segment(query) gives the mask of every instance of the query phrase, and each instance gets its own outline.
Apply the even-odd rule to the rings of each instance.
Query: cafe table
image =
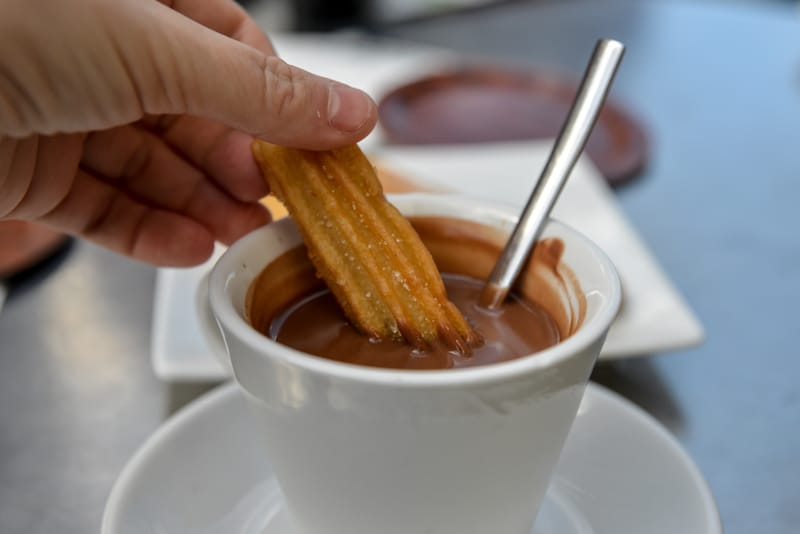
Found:
[[[791,534],[800,530],[800,350],[797,338],[800,292],[800,35],[798,13],[790,4],[701,2],[511,2],[490,8],[372,28],[377,35],[439,45],[491,63],[579,73],[596,38],[619,38],[629,49],[613,90],[613,98],[640,120],[648,136],[648,158],[643,173],[616,191],[621,205],[705,326],[707,340],[698,347],[661,354],[652,354],[599,365],[592,378],[633,401],[661,422],[685,447],[711,486],[726,532]],[[0,315],[0,533],[82,534],[98,531],[107,496],[126,461],[171,413],[216,383],[164,383],[155,377],[148,357],[156,270],[83,242],[73,241],[38,268],[12,279],[10,295]]]

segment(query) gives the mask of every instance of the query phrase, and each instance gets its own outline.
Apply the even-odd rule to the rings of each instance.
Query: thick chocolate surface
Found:
[[[442,369],[490,364],[533,354],[570,336],[581,324],[585,310],[585,298],[570,269],[561,262],[565,244],[557,239],[546,239],[538,243],[512,294],[497,313],[477,307],[483,283],[499,255],[506,238],[498,230],[460,219],[429,217],[411,219],[412,224],[433,256],[440,271],[444,273],[448,296],[462,311],[483,338],[483,344],[468,354],[459,354],[438,346],[420,352],[407,345],[389,340],[375,341],[357,332],[348,322],[330,293],[316,276],[303,246],[285,253],[266,267],[250,287],[247,303],[247,319],[256,330],[282,343],[307,353],[360,365],[407,369]]]
[[[542,308],[515,296],[510,297],[499,311],[491,311],[477,306],[482,288],[482,281],[455,275],[443,275],[449,298],[462,312],[483,339],[481,344],[473,348],[469,354],[461,354],[442,345],[433,346],[426,350],[416,350],[407,344],[391,340],[370,340],[353,328],[343,315],[331,293],[327,289],[317,292],[293,305],[272,322],[269,335],[281,343],[304,352],[339,361],[367,366],[406,369],[446,369],[491,364],[531,354],[559,342],[558,327]]]

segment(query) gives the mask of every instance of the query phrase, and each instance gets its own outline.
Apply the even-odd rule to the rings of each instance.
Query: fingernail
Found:
[[[343,132],[354,132],[360,129],[369,120],[372,104],[371,99],[362,91],[337,83],[333,83],[329,86],[328,105],[328,121],[331,127]]]

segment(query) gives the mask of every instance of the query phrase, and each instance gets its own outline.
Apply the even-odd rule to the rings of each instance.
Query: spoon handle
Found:
[[[517,224],[494,268],[481,295],[480,304],[488,309],[496,309],[504,300],[527,259],[570,173],[578,159],[592,130],[607,95],[608,91],[624,52],[624,46],[617,41],[604,39],[597,43],[567,118],[557,138],[544,168]]]

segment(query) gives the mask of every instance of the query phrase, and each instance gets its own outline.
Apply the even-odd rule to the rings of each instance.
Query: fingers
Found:
[[[322,150],[356,142],[368,134],[377,120],[376,104],[363,92],[298,69],[271,55],[274,50],[264,35],[232,0],[171,0],[184,14],[158,2],[137,0],[89,0],[76,3],[39,2],[36,10],[20,9],[17,24],[5,25],[0,33],[0,44],[29,43],[12,54],[0,55],[0,70],[10,74],[0,88],[0,133],[19,138],[40,134],[49,135],[105,129],[136,121],[148,114],[188,114],[220,121],[232,128],[284,145]],[[43,19],[60,21],[51,27],[42,26]]]
[[[66,195],[71,186],[74,173],[78,166],[82,149],[83,134],[69,134],[50,137],[36,136],[22,139],[0,138],[0,217],[7,217],[19,219],[34,219],[52,210]]]
[[[256,201],[268,194],[268,188],[252,157],[251,147],[252,137],[217,122],[202,118],[185,115],[147,116],[142,122],[189,161],[202,170],[220,187],[237,199],[246,202]],[[206,27],[250,46],[267,55],[276,55],[271,42],[244,9],[232,0],[211,0],[200,2],[189,0],[159,0],[163,4]]]
[[[79,170],[69,193],[52,211],[38,220],[66,232],[82,236],[100,245],[115,251],[152,264],[167,266],[189,266],[198,264],[206,260],[213,250],[213,239],[209,231],[200,224],[182,215],[151,207],[135,201],[124,193],[85,171]]]
[[[244,202],[231,197],[209,180],[205,173],[179,156],[157,137],[151,133],[133,126],[126,126],[92,134],[86,139],[82,165],[120,189],[145,203],[181,214],[202,223],[215,238],[229,244],[251,230],[269,222],[269,215],[265,208],[256,202],[257,198]]]
[[[215,181],[218,186],[238,200],[245,202],[254,202],[268,194],[268,187],[253,159],[251,150],[252,136],[234,130],[220,123],[206,119],[183,115],[159,119],[151,117],[143,121],[149,130],[162,139],[181,155]]]
[[[210,253],[215,239],[229,243],[252,229],[269,222],[269,214],[259,203],[238,201],[221,190],[201,171],[173,151],[156,136],[133,126],[127,126],[85,136],[81,135],[42,136],[18,140],[0,137],[0,217],[35,220],[48,224],[64,232],[82,236],[110,249],[158,265],[188,266],[204,261]]]
[[[374,127],[377,115],[375,103],[363,92],[304,71],[205,27],[160,4],[153,4],[146,8],[153,12],[143,27],[128,26],[127,30],[148,35],[152,50],[159,51],[151,57],[126,59],[124,63],[134,65],[132,77],[146,113],[184,113],[218,120],[232,127],[280,144],[305,148],[322,149],[357,142]],[[134,53],[122,47],[121,54]]]
[[[257,25],[242,7],[233,0],[207,0],[200,2],[193,0],[158,0],[163,4],[206,27],[250,46],[260,51],[266,55],[276,55],[272,44],[267,36]]]
[[[36,141],[21,140],[2,137],[0,143],[0,217],[8,216],[14,213],[21,202],[23,202],[31,185],[36,158]]]

